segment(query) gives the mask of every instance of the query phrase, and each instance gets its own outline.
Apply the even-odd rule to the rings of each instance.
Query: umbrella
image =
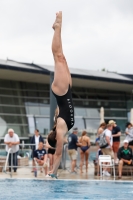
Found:
[[[105,122],[104,119],[104,108],[102,106],[100,109],[100,124],[104,122]]]
[[[130,114],[130,121],[133,125],[133,109],[132,107]]]

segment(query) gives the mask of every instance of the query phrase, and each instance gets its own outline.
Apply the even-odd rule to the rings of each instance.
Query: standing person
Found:
[[[50,171],[52,171],[53,167],[54,159],[55,149],[53,148],[48,148],[48,155],[50,167]]]
[[[117,158],[117,154],[120,144],[120,139],[121,133],[120,129],[117,125],[115,121],[111,120],[110,119],[109,124],[112,124],[113,126],[112,132],[113,142],[113,146],[114,158],[115,164],[118,164]]]
[[[105,133],[105,137],[108,145],[107,147],[102,148],[102,151],[103,155],[110,155],[112,159],[114,158],[114,154],[112,148],[113,143],[112,134],[113,125],[111,124],[107,124],[107,127],[104,132]],[[110,176],[110,173],[108,171],[109,169],[108,168],[104,168],[103,171],[103,175],[106,176]]]
[[[42,142],[44,145],[44,140],[42,136],[39,134],[39,130],[37,128],[34,133],[34,136],[31,138],[30,143],[31,144],[33,145],[31,146],[32,152],[31,156],[32,160],[32,164],[33,168],[31,172],[34,172],[35,161],[34,160],[34,151],[38,149],[39,142]]]
[[[76,128],[74,128],[72,133],[70,135],[69,133],[68,140],[68,155],[70,156],[71,162],[71,173],[76,173],[75,169],[77,160],[77,154],[78,156],[77,148],[79,144],[78,141],[77,133],[78,135],[78,129]]]
[[[129,144],[129,146],[132,150],[133,152],[133,127],[131,123],[129,122],[127,122],[126,127],[125,134],[126,132],[126,138],[124,139],[128,140]]]
[[[81,138],[79,139],[79,143],[81,143],[81,145],[80,150],[81,148],[80,153],[80,172],[83,173],[82,169],[84,162],[85,159],[86,167],[86,174],[88,171],[88,163],[89,153],[90,143],[90,139],[87,135],[87,133],[88,132],[84,131],[83,130]]]
[[[127,165],[131,166],[133,163],[132,164],[133,158],[132,149],[128,146],[128,142],[129,144],[128,140],[124,140],[123,142],[123,146],[119,148],[118,152],[117,156],[118,154],[119,164],[118,170],[119,172],[119,177],[117,178],[121,179],[122,173],[122,171],[123,165]]]
[[[62,13],[61,11],[57,13],[56,14],[56,19],[54,25],[53,23],[54,34],[52,44],[52,49],[55,65],[54,81],[53,82],[51,87],[54,95],[56,99],[58,107],[58,113],[56,122],[55,126],[53,130],[53,134],[49,134],[48,139],[48,144],[54,147],[56,146],[56,151],[55,151],[53,168],[51,172],[49,174],[53,177],[57,178],[56,174],[61,160],[63,147],[64,139],[65,134],[73,127],[74,123],[74,109],[72,99],[71,89],[72,83],[71,77],[67,63],[67,62],[64,55],[62,47],[61,35],[62,19]],[[54,146],[53,144],[54,141]]]
[[[100,134],[104,132],[102,131],[104,131],[106,127],[106,123],[104,122],[102,123],[101,123],[97,131],[97,135],[96,142],[99,142],[100,138]]]
[[[8,153],[9,148],[11,148],[11,151],[9,155],[9,172],[11,172],[11,166],[13,163],[14,168],[13,166],[14,172],[17,172],[17,168],[18,164],[17,157],[18,154],[20,141],[18,136],[16,133],[15,134],[13,129],[8,129],[8,134],[5,135],[4,142],[6,145],[6,152]]]

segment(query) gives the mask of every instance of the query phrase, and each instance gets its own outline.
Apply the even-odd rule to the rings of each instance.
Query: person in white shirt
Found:
[[[124,139],[128,140],[129,144],[129,146],[132,150],[133,152],[133,127],[132,123],[128,122],[127,121],[125,133],[126,133],[126,138]]]
[[[16,133],[15,134],[13,129],[8,129],[8,134],[5,135],[4,142],[6,145],[6,152],[8,153],[9,148],[11,148],[11,151],[9,155],[9,172],[11,172],[11,166],[13,165],[14,167],[13,168],[15,173],[17,171],[17,167],[18,163],[17,160],[17,156],[18,154],[20,141],[18,136]]]
[[[31,156],[32,160],[32,164],[33,168],[31,172],[34,172],[35,163],[34,158],[34,151],[38,149],[39,142],[42,142],[44,145],[44,140],[42,136],[40,134],[38,129],[36,129],[34,133],[35,133],[33,137],[31,138],[30,143],[33,145],[31,146],[32,152]]]
[[[114,158],[114,153],[112,149],[113,141],[112,135],[112,131],[113,127],[112,124],[107,124],[107,127],[105,131],[106,140],[108,144],[108,146],[104,148],[102,148],[102,151],[103,155],[110,155],[113,160]],[[103,175],[108,176],[110,176],[110,173],[108,171],[109,169],[108,168],[104,168],[103,171]]]

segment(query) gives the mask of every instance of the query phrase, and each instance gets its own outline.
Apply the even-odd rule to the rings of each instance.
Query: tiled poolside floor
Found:
[[[88,173],[85,172],[85,169],[84,171],[81,175],[79,169],[78,172],[75,176],[75,174],[71,174],[68,169],[64,170],[60,169],[58,171],[59,176],[58,179],[65,179],[80,180],[78,179],[87,180],[100,180],[102,179],[98,176],[94,176],[94,168],[92,163],[90,163],[89,166]],[[31,168],[27,167],[26,168],[22,167],[24,168],[19,168],[17,172],[12,174],[12,178],[19,179],[41,179],[48,180],[52,178],[46,178],[45,175],[38,170],[37,177],[37,178],[34,177],[34,173],[31,172]],[[8,171],[7,174],[3,172],[0,173],[0,174],[0,179],[11,178],[11,177]],[[129,176],[123,176],[121,180],[124,181],[133,181],[133,177]],[[114,180],[114,177],[103,177],[102,181],[103,180]],[[116,180],[118,180],[117,175],[115,179]]]

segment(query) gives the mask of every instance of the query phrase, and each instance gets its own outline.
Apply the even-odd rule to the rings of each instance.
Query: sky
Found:
[[[53,34],[52,26],[55,19],[56,12],[63,11],[62,39],[63,45],[63,50],[69,66],[71,68],[76,68],[101,71],[104,68],[109,71],[121,73],[133,74],[133,0],[0,0],[0,59],[7,59],[23,62],[48,65],[54,65],[51,49],[51,45]]]

